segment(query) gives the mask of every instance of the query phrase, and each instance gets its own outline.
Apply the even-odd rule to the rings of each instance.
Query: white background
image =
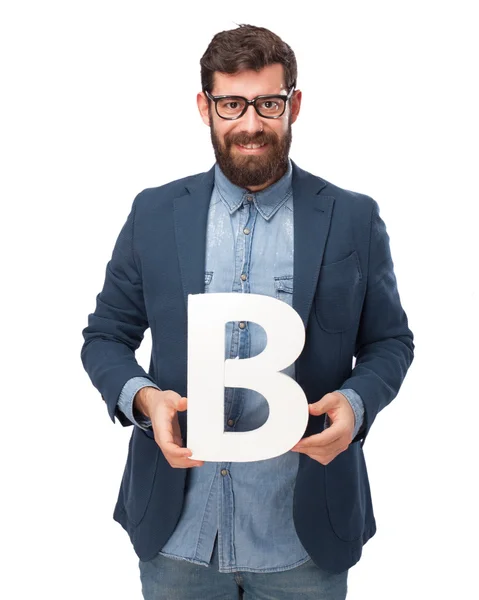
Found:
[[[416,357],[397,398],[377,419],[365,447],[379,532],[365,545],[361,561],[350,571],[348,600],[479,598],[476,575],[478,558],[477,439],[479,424],[476,348],[478,337],[477,167],[478,163],[477,26],[472,2],[204,2],[22,1],[2,2],[0,18],[1,84],[2,331],[2,573],[0,591],[1,598],[141,599],[137,560],[126,533],[112,518],[131,430],[111,423],[102,400],[81,365],[82,332],[100,290],[114,243],[138,191],[211,168],[214,160],[208,129],[200,120],[195,97],[200,88],[199,60],[214,34],[245,22],[268,27],[289,43],[296,53],[304,105],[294,126],[291,156],[299,166],[340,186],[370,195],[378,201],[389,232],[401,299],[416,339]],[[147,369],[151,344],[148,332],[136,358]]]

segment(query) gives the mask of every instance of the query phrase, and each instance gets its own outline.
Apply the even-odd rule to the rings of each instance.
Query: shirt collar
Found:
[[[222,201],[232,215],[244,202],[248,202],[250,197],[253,201],[258,211],[266,221],[270,219],[292,194],[292,166],[291,161],[288,157],[288,167],[286,172],[280,179],[261,191],[253,192],[235,185],[227,178],[216,161],[215,166],[215,186]]]

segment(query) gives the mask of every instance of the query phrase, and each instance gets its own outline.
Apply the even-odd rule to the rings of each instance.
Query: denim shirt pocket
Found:
[[[283,301],[292,306],[293,292],[293,275],[284,275],[282,276],[274,277],[275,291],[275,295],[276,299]]]

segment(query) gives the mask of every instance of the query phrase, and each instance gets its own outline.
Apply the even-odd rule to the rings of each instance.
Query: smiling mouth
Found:
[[[249,145],[237,144],[241,147],[247,149],[257,149],[262,147],[267,144],[264,143],[262,144],[247,144]]]
[[[258,155],[262,154],[267,150],[265,150],[268,145],[267,143],[259,144],[250,144],[244,145],[236,143],[235,145],[239,153],[245,155]]]

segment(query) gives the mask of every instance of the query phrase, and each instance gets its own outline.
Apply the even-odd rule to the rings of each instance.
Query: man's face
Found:
[[[239,186],[256,192],[270,185],[285,173],[292,139],[291,127],[299,112],[301,93],[298,89],[287,104],[284,114],[275,120],[259,116],[253,106],[249,106],[245,114],[237,120],[226,120],[217,115],[213,101],[209,101],[204,94],[198,94],[198,106],[204,122],[209,125],[212,143],[218,164],[230,181]],[[266,67],[259,72],[251,70],[232,75],[216,72],[214,78],[214,88],[209,92],[213,95],[236,95],[251,99],[259,95],[284,94],[288,92],[284,85],[283,68],[281,64],[274,64]],[[244,148],[250,144],[265,144],[255,150]]]

